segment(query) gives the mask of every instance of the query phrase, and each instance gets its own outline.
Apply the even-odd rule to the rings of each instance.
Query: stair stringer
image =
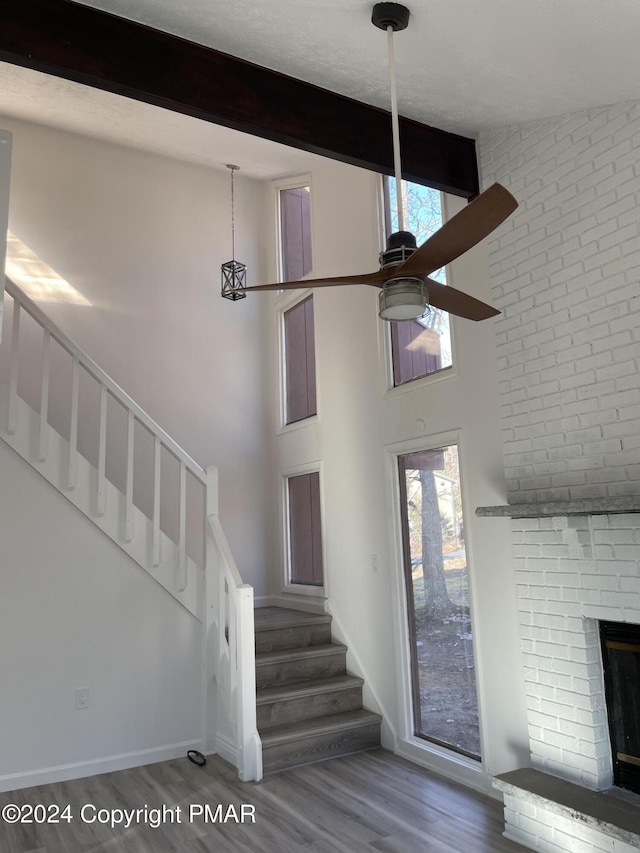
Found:
[[[347,646],[347,663],[349,671],[363,679],[363,701],[365,706],[371,709],[382,717],[381,734],[382,746],[395,752],[399,739],[398,731],[391,722],[392,717],[378,693],[371,685],[373,681],[368,675],[367,669],[357,651],[357,646],[342,622],[330,600],[325,603],[326,611],[332,618],[332,637],[334,633],[339,642]]]
[[[125,497],[108,479],[105,484],[106,501],[104,515],[97,515],[98,470],[82,456],[77,454],[77,479],[73,490],[68,487],[69,442],[49,425],[46,458],[40,461],[37,451],[41,416],[19,397],[15,397],[17,419],[15,432],[8,433],[6,427],[6,412],[1,412],[0,438],[81,512],[196,618],[203,622],[204,581],[203,572],[188,555],[185,562],[186,584],[181,591],[178,576],[178,546],[160,530],[160,564],[154,567],[151,560],[153,528],[151,520],[136,507],[132,507],[133,535],[130,541],[126,541],[124,535]]]

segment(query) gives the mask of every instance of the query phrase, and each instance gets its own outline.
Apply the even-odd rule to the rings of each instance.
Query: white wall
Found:
[[[618,105],[505,128],[480,135],[479,146],[483,183],[502,182],[513,192],[521,205],[514,216],[497,231],[489,246],[494,300],[503,313],[496,323],[506,466],[511,501],[546,500],[638,494],[640,480],[640,325],[640,103]]]
[[[379,707],[386,716],[385,742],[407,754],[482,787],[486,779],[430,752],[412,747],[407,708],[398,671],[407,646],[403,610],[398,599],[402,569],[400,547],[392,524],[399,511],[394,496],[393,454],[412,441],[427,442],[430,436],[460,434],[471,575],[473,585],[475,634],[483,730],[484,769],[488,775],[527,763],[527,735],[517,630],[514,585],[509,556],[508,525],[473,518],[476,505],[505,502],[492,323],[454,322],[456,372],[403,390],[387,391],[380,345],[387,330],[377,318],[377,292],[369,287],[318,289],[314,292],[318,391],[318,422],[278,432],[279,414],[275,400],[271,411],[274,442],[273,504],[281,505],[281,475],[294,466],[320,461],[328,606],[334,617],[334,633],[349,644],[349,668],[366,676],[369,707]],[[376,270],[379,247],[379,176],[344,165],[329,164],[311,175],[314,242],[314,276],[344,274]],[[490,296],[485,254],[481,248],[452,267],[451,283],[484,299]],[[277,569],[272,578],[272,593],[279,596],[282,588],[282,541],[279,535]],[[271,313],[271,352],[277,352],[277,299]],[[271,385],[277,387],[277,365],[272,362]],[[373,554],[380,555],[379,573],[372,571]]]
[[[260,591],[263,586],[266,535],[265,500],[264,384],[262,377],[263,318],[258,300],[247,299],[234,303],[220,298],[220,263],[230,259],[230,189],[228,169],[207,169],[27,123],[1,118],[0,123],[14,134],[10,228],[91,304],[87,306],[64,301],[38,301],[49,316],[168,432],[201,465],[217,464],[220,470],[221,517],[244,579]],[[248,264],[250,284],[264,279],[262,224],[264,184],[236,175],[236,258]]]
[[[0,693],[0,791],[180,756],[201,739],[201,627],[198,621],[0,440],[0,539],[2,543],[0,611],[0,672],[3,687]],[[75,710],[75,688],[90,688],[90,707]]]

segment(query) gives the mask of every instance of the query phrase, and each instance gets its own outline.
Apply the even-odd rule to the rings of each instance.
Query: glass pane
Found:
[[[449,314],[433,307],[425,317],[410,323],[391,323],[391,330],[395,386],[451,366],[452,360]],[[437,190],[403,180],[402,198],[405,216],[405,227],[415,235],[418,247],[442,226],[441,194]],[[395,178],[388,178],[387,192],[388,206],[388,227],[393,231],[398,230],[398,222]],[[446,268],[442,267],[429,277],[446,285]]]
[[[412,652],[414,715],[415,733],[475,758],[481,756],[472,639],[472,632],[457,445],[400,456],[400,468],[407,591]]]
[[[280,191],[280,218],[282,281],[297,281],[312,270],[311,242],[310,190],[308,186],[285,189]]]
[[[323,586],[323,568],[321,538],[321,522],[319,476],[318,472],[309,473],[288,478],[289,529],[290,579],[292,583],[317,586]]]
[[[313,297],[310,296],[283,314],[285,359],[286,424],[288,424],[305,419],[317,413],[316,398],[316,382]]]

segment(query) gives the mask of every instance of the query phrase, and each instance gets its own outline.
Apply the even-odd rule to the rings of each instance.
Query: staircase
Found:
[[[374,748],[380,746],[380,716],[362,708],[362,679],[346,674],[346,646],[331,642],[331,615],[313,614],[277,607],[265,607],[255,610],[257,724],[262,743],[263,766],[265,774],[300,765]]]
[[[260,781],[263,771],[270,772],[380,746],[380,716],[362,708],[362,680],[346,673],[346,646],[331,642],[331,616],[272,607],[256,610],[254,635],[253,589],[243,582],[219,520],[217,469],[199,467],[93,360],[79,349],[13,281],[6,279],[6,335],[0,351],[0,437],[200,622],[204,653],[202,750],[219,753],[237,767],[242,781]],[[191,487],[199,497],[186,500]]]

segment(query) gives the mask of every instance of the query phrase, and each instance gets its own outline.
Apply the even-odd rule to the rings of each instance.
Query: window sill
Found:
[[[457,372],[453,365],[435,372],[408,382],[395,386],[386,389],[383,395],[383,399],[392,399],[402,394],[409,392],[419,391],[432,384],[457,377]]]
[[[416,764],[476,790],[495,797],[496,793],[492,788],[481,761],[472,759],[414,736],[410,736],[399,740],[396,750],[396,754]]]
[[[292,423],[283,425],[277,430],[276,435],[282,435],[309,426],[313,426],[319,422],[319,416],[316,414]]]
[[[282,591],[284,593],[288,593],[326,599],[326,596],[324,586],[318,586],[295,583],[288,583],[283,586]]]

